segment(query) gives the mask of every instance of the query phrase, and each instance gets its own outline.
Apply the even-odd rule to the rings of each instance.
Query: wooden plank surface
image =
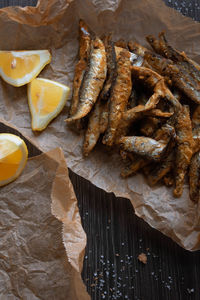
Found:
[[[113,194],[108,194],[101,190],[95,187],[86,180],[78,176],[70,171],[70,177],[74,186],[79,203],[83,226],[87,234],[88,240],[82,275],[88,290],[91,295],[93,300],[106,299],[169,300],[200,299],[200,251],[193,253],[184,250],[159,232],[151,228],[145,222],[134,215],[132,207],[128,200],[116,198]],[[200,5],[199,0],[190,1],[172,0],[165,0],[166,4],[197,20],[200,20]],[[0,7],[11,5],[35,5],[37,1],[31,0],[0,0]],[[148,262],[145,266],[138,261],[137,257],[141,252],[145,252],[148,258]],[[29,144],[29,151],[31,156],[39,154],[38,150]],[[9,130],[0,124],[0,132],[6,132]]]

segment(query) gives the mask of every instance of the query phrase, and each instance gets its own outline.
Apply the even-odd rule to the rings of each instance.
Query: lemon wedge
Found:
[[[11,182],[17,178],[20,175],[24,168],[26,164],[28,155],[28,151],[25,142],[19,137],[13,134],[1,133],[0,136],[0,186],[3,186]]]
[[[32,131],[41,131],[45,129],[52,119],[53,119],[60,113],[64,106],[69,96],[70,89],[69,87],[54,81],[42,78],[37,78],[28,84],[28,101],[31,114],[32,118]]]
[[[33,50],[29,51],[0,51],[0,76],[8,83],[14,86],[18,87],[26,84],[33,80],[41,71],[51,60],[51,53],[47,50]]]

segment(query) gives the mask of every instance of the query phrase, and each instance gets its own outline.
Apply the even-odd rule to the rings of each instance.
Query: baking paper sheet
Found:
[[[128,40],[133,39],[145,45],[145,36],[149,34],[157,35],[161,30],[165,30],[169,42],[178,49],[184,51],[192,58],[200,63],[200,24],[167,7],[161,0],[107,0],[103,1],[95,0],[51,0],[47,1],[39,1],[36,8],[31,7],[21,8],[5,8],[0,10],[0,48],[5,50],[44,49],[50,49],[52,54],[52,63],[41,72],[40,76],[58,81],[72,87],[73,74],[78,52],[78,20],[82,17],[96,34],[105,34],[112,31],[114,39],[123,38]],[[36,134],[31,131],[31,123],[27,100],[27,87],[15,88],[0,80],[0,118],[12,123],[29,137],[43,151],[47,151],[58,146],[62,147],[68,166],[76,173],[84,177],[100,188],[113,193],[117,196],[129,198],[137,215],[141,217],[153,227],[170,237],[185,249],[192,250],[200,249],[200,209],[189,200],[188,189],[186,185],[181,199],[175,199],[172,195],[172,190],[162,187],[151,188],[145,183],[144,178],[140,175],[127,179],[120,178],[120,163],[118,157],[109,155],[100,147],[93,152],[87,159],[83,158],[81,152],[83,136],[76,134],[68,128],[64,120],[67,116],[69,102],[62,112],[48,127],[43,133]]]

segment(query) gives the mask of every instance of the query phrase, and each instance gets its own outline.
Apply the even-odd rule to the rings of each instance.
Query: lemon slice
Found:
[[[20,175],[23,170],[25,166],[27,161],[28,151],[25,142],[19,137],[15,135],[11,134],[1,133],[0,136],[0,186],[6,185],[14,180]]]
[[[41,131],[45,129],[52,119],[53,119],[60,113],[64,106],[67,100],[69,95],[70,89],[69,87],[54,81],[42,78],[35,78],[32,82],[28,84],[28,101],[31,114],[32,118],[32,131]]]
[[[33,80],[41,71],[51,60],[51,53],[47,50],[33,50],[29,51],[0,51],[0,76],[8,83],[14,86],[18,87],[26,84]]]

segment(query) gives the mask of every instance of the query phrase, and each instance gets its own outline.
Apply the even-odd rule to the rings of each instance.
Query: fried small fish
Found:
[[[193,135],[194,139],[200,139],[200,105],[198,105],[194,111],[193,115],[192,116],[192,121]]]
[[[91,32],[88,27],[86,23],[81,19],[79,22],[79,58],[86,59],[86,61],[88,60],[90,52],[91,40],[91,36],[90,32]]]
[[[163,178],[163,183],[168,187],[170,187],[174,185],[174,175],[172,171],[170,171],[170,172],[166,174]]]
[[[140,111],[149,110],[155,107],[161,99],[162,98],[167,99],[172,106],[173,104],[174,110],[178,110],[181,106],[179,102],[173,95],[166,85],[163,77],[154,71],[150,69],[144,67],[140,67],[132,66],[131,68],[132,74],[135,78],[139,79],[143,84],[153,91],[153,94],[149,99],[145,105],[139,105],[134,108],[135,111]]]
[[[115,42],[115,46],[126,49],[128,49],[128,45],[126,41],[125,40],[121,38],[122,39],[120,39]]]
[[[79,96],[80,94],[79,104],[76,113],[71,117],[66,120],[69,123],[75,120],[81,119],[88,114],[91,110],[96,101],[105,81],[106,77],[107,68],[106,61],[106,54],[104,45],[102,41],[97,37],[92,43],[92,45],[89,63],[89,68],[84,75],[84,77],[81,86]]]
[[[101,110],[100,123],[99,125],[100,129],[100,133],[103,134],[106,130],[108,126],[109,110],[109,101],[105,101],[107,102],[101,103]]]
[[[130,56],[131,65],[136,66],[142,66],[143,62],[143,58],[140,56],[136,54],[125,49],[124,48],[115,46],[115,50],[117,61],[118,59],[121,51],[125,51],[128,53],[126,54]]]
[[[143,119],[140,125],[140,131],[143,136],[152,137],[152,136],[156,129],[157,130],[160,125],[161,124],[159,119],[152,117],[147,117]]]
[[[117,75],[114,83],[112,88],[110,100],[109,110],[109,114],[108,127],[106,132],[103,138],[103,143],[107,145],[108,146],[112,146],[114,142],[117,129],[120,123],[122,116],[123,112],[124,112],[130,96],[132,87],[131,75],[130,66],[130,56],[127,52],[126,50],[122,51],[121,50],[120,56],[117,62]]]
[[[103,101],[107,101],[110,96],[111,88],[113,84],[115,79],[116,67],[116,56],[114,44],[111,39],[111,35],[107,35],[109,36],[106,36],[104,41],[106,53],[107,69],[107,77],[102,90],[100,96]]]
[[[79,93],[81,85],[87,66],[90,52],[91,44],[91,38],[90,33],[88,27],[83,20],[80,20],[79,23],[79,60],[75,68],[73,86],[73,94],[71,102],[70,112],[70,116],[73,116],[76,112],[78,107],[79,101]]]
[[[198,152],[194,154],[191,160],[189,171],[189,189],[190,199],[194,202],[196,203],[200,201],[200,152]]]
[[[118,142],[119,142],[120,146],[123,149],[127,151],[134,152],[134,153],[151,160],[159,161],[164,152],[166,148],[166,144],[164,143],[159,142],[153,139],[148,137],[136,136],[133,136],[129,137],[124,137],[120,138]]]
[[[137,104],[137,96],[136,91],[133,85],[132,88],[130,96],[128,100],[127,106],[127,110],[132,108],[136,106]]]
[[[153,186],[154,185],[160,181],[168,172],[172,169],[174,161],[174,153],[173,151],[165,158],[164,158],[162,162],[158,164],[157,164],[153,167],[151,172],[150,173],[148,177],[148,181],[149,185]]]
[[[160,129],[156,131],[154,139],[152,138],[140,136],[130,136],[121,137],[118,141],[118,143],[123,150],[130,152],[132,152],[148,159],[148,160],[159,161],[161,160],[167,149],[167,146],[171,138],[174,137],[174,130],[171,126],[167,125],[165,125]]]
[[[88,156],[95,146],[99,138],[100,134],[100,126],[101,108],[101,99],[99,98],[95,104],[95,105],[93,109],[90,113],[87,130],[86,131],[83,146],[83,152],[84,156]]]
[[[129,46],[129,50],[133,53],[139,56],[141,61],[143,61],[142,66],[143,67],[149,68],[163,76],[165,76],[165,80],[168,84],[169,82],[169,78],[165,75],[167,75],[165,71],[168,65],[174,63],[170,60],[165,58],[164,57],[153,52],[139,44],[135,42],[130,42],[128,44]]]
[[[72,116],[76,113],[79,102],[79,92],[81,84],[81,83],[83,79],[84,74],[87,67],[87,64],[85,60],[84,59],[80,59],[82,60],[79,60],[75,67],[74,77],[73,84],[73,94],[71,102],[70,112],[70,116]]]
[[[136,154],[134,160],[129,163],[128,165],[123,168],[121,172],[121,176],[124,178],[131,177],[129,176],[133,175],[141,169],[148,164],[149,164],[149,162],[148,160],[137,155]]]
[[[189,107],[185,105],[182,108],[177,114],[177,116],[175,124],[175,128],[177,137],[177,141],[175,157],[175,183],[174,196],[179,197],[182,195],[183,189],[184,179],[189,165],[193,154],[194,141],[192,131],[192,125],[191,123]]]
[[[153,35],[147,36],[147,40],[155,51],[157,53],[171,60],[173,63],[167,65],[165,72],[171,79],[174,85],[188,97],[188,98],[197,103],[200,104],[200,87],[199,89],[200,81],[200,73],[199,69],[197,69],[195,64],[190,61],[184,53],[181,53],[174,49],[168,43],[165,37],[162,31],[159,36],[159,41]]]

